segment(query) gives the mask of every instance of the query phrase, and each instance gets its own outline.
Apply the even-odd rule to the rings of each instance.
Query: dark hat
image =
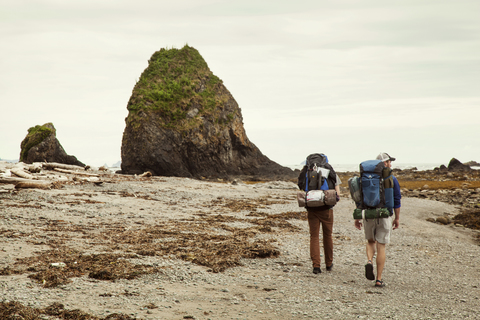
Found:
[[[386,161],[394,161],[397,159],[390,156],[386,153],[382,153],[384,152],[380,153],[376,158],[377,160]]]

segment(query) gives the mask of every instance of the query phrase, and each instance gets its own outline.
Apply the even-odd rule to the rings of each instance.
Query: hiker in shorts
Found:
[[[326,206],[312,207],[306,207],[308,215],[308,219],[310,236],[310,256],[312,261],[314,274],[321,274],[320,240],[320,226],[322,226],[324,255],[326,270],[328,271],[332,271],[333,265],[333,240],[332,236],[333,232],[333,206],[325,205]],[[336,201],[339,202],[340,188],[341,180],[335,172],[332,166],[328,162],[328,158],[323,154],[315,154],[320,155],[326,160],[325,166],[329,171],[328,177],[327,179],[328,189],[334,189],[336,192]],[[298,185],[301,190],[305,190],[305,176],[308,169],[306,164],[302,169],[298,178]]]
[[[393,226],[393,230],[399,228],[399,222],[401,203],[401,198],[400,187],[397,179],[393,175],[394,188],[394,203],[393,212],[390,213],[390,217],[386,218],[369,219],[367,220],[363,219],[363,223],[360,219],[355,220],[355,227],[360,230],[363,224],[365,237],[368,241],[366,245],[367,263],[365,266],[365,275],[368,280],[375,280],[375,287],[384,287],[385,285],[382,279],[382,275],[385,264],[386,256],[386,246],[390,241],[390,236]],[[381,153],[375,158],[384,162],[385,166],[391,168],[392,166],[392,162],[396,159],[385,153]],[[375,276],[373,264],[373,258],[376,252],[376,276]]]

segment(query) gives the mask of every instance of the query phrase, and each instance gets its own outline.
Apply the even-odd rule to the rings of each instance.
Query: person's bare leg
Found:
[[[365,275],[368,280],[375,280],[375,276],[374,273],[372,260],[375,253],[375,240],[371,239],[372,240],[368,240],[366,247],[367,258],[368,260],[367,264],[365,266]]]
[[[377,275],[376,279],[378,280],[382,280],[382,275],[385,264],[386,256],[386,245],[381,243],[378,243],[377,241],[377,254],[376,259],[377,271]]]
[[[373,257],[375,254],[375,246],[376,242],[375,240],[371,240],[369,239],[366,246],[366,250],[367,258],[369,262],[369,263],[373,261]]]

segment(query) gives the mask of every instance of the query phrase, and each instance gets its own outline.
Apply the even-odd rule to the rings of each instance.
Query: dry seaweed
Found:
[[[248,211],[255,211],[259,208],[275,204],[283,204],[287,202],[283,200],[270,200],[267,198],[260,198],[258,199],[219,199],[212,201],[212,205],[224,206],[222,207],[227,208],[233,212]]]
[[[70,278],[75,277],[79,277],[86,274],[91,278],[102,280],[133,279],[143,274],[160,272],[160,268],[144,265],[134,265],[126,259],[139,257],[133,254],[98,254],[86,255],[74,249],[65,247],[60,248],[49,250],[36,255],[36,256],[19,259],[15,264],[13,268],[7,267],[0,271],[0,274],[6,274],[30,272],[29,278],[31,278],[42,284],[44,287],[49,288],[68,283]]]
[[[132,279],[144,274],[160,272],[158,268],[130,263],[127,259],[145,256],[174,256],[183,260],[207,267],[213,272],[221,272],[228,268],[241,265],[241,259],[246,258],[250,259],[276,257],[280,254],[278,250],[273,244],[275,240],[262,240],[254,238],[260,233],[271,233],[277,230],[292,232],[299,228],[289,223],[288,219],[305,219],[305,213],[288,212],[274,215],[263,214],[258,218],[240,218],[227,215],[211,215],[203,214],[188,220],[170,220],[158,225],[141,228],[126,228],[117,224],[108,224],[72,225],[60,220],[43,219],[44,224],[43,231],[49,231],[48,237],[42,232],[30,236],[28,241],[38,244],[48,244],[55,248],[30,257],[18,260],[13,267],[8,266],[0,271],[2,275],[30,272],[29,277],[49,288],[68,283],[70,278],[86,275],[91,278],[101,280]],[[109,254],[105,253],[88,255],[66,246],[67,241],[75,238],[79,235],[89,239],[91,245],[101,245],[104,250],[128,252],[136,254]],[[4,232],[4,236],[21,237],[21,234]],[[232,223],[244,224],[244,227],[232,227]],[[63,268],[51,264],[63,262]],[[228,234],[217,234],[221,229]],[[37,241],[44,236],[45,241]]]
[[[68,320],[134,320],[136,319],[124,314],[115,313],[103,318],[100,318],[81,311],[77,309],[73,310],[66,310],[63,304],[55,303],[43,309],[32,308],[15,301],[8,302],[2,301],[0,304],[0,319],[5,320],[41,320],[45,319],[45,316],[52,316],[57,319]]]
[[[18,260],[13,266],[8,266],[0,270],[0,274],[6,275],[11,274],[30,273],[29,277],[49,288],[68,283],[72,277],[87,276],[98,280],[113,281],[117,279],[132,279],[144,274],[160,272],[158,268],[130,262],[131,258],[140,258],[148,256],[174,257],[207,267],[211,272],[221,272],[228,268],[241,265],[241,259],[250,259],[276,257],[281,253],[275,246],[276,239],[262,240],[257,237],[260,233],[293,232],[300,229],[288,221],[292,219],[307,219],[304,212],[288,212],[277,214],[267,214],[257,210],[276,204],[285,203],[287,200],[264,197],[259,199],[218,199],[207,205],[209,212],[200,212],[187,219],[181,220],[171,219],[155,225],[126,226],[119,223],[105,223],[73,224],[67,221],[41,218],[35,222],[35,229],[28,235],[10,231],[2,231],[4,237],[24,237],[27,242],[39,245],[48,245],[55,249],[38,253],[34,256]],[[121,191],[114,194],[125,197],[135,197],[147,200],[154,200],[148,193]],[[97,254],[88,254],[68,247],[79,241],[93,252],[104,252]],[[54,195],[46,202],[53,203],[65,203],[64,195]],[[72,204],[100,203],[95,201],[80,199],[68,202]],[[86,197],[88,193],[76,192],[67,195],[77,197]],[[251,212],[248,216],[240,216],[231,215],[242,211]],[[61,267],[53,264],[62,263]]]
[[[468,228],[474,229],[476,230],[480,230],[480,209],[476,208],[477,209],[464,209],[462,213],[455,216],[453,219],[455,223],[460,224]]]

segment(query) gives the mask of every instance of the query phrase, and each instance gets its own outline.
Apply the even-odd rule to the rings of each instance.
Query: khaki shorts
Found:
[[[392,228],[392,216],[387,218],[369,219],[368,220],[364,219],[363,222],[365,235],[365,239],[369,240],[373,239],[378,242],[384,244],[388,244],[390,241],[390,235]]]

